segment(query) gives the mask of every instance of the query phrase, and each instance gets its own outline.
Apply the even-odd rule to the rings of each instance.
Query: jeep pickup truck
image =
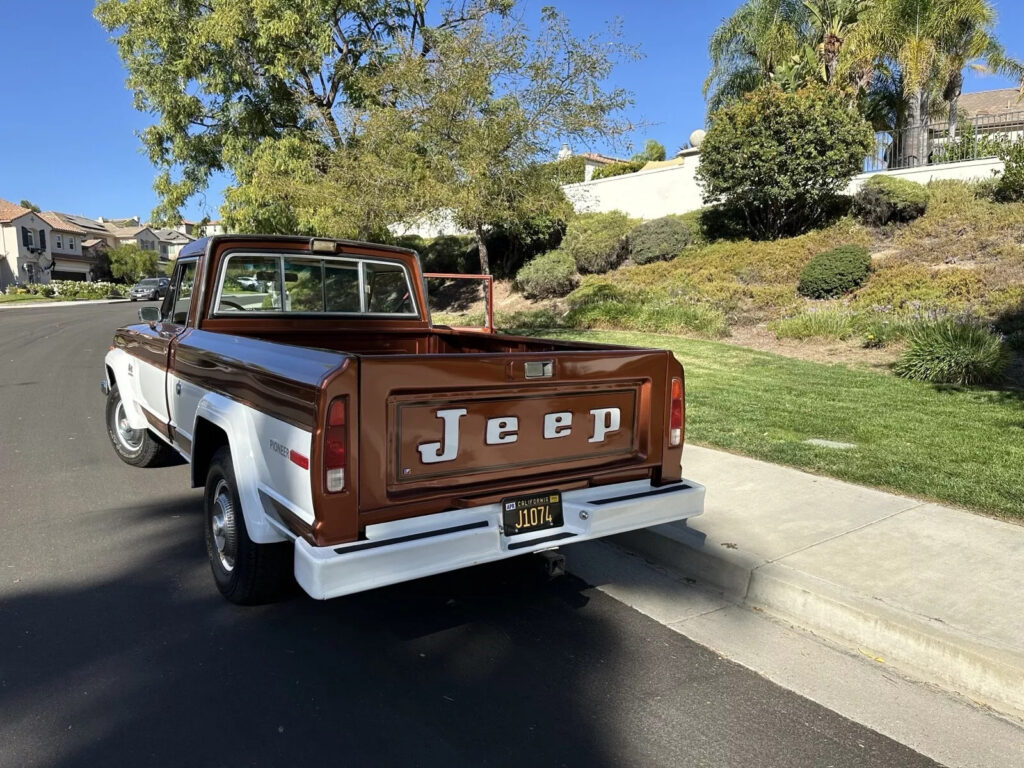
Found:
[[[314,598],[323,599],[698,515],[703,510],[704,488],[681,477],[684,424],[683,369],[668,351],[515,337],[432,325],[419,258],[414,251],[369,243],[290,237],[224,235],[195,241],[180,251],[163,305],[142,308],[139,323],[118,330],[105,360],[106,425],[116,454],[131,466],[152,466],[178,454],[188,462],[192,487],[203,487],[206,546],[217,587],[231,602],[256,603],[273,599],[293,578]]]

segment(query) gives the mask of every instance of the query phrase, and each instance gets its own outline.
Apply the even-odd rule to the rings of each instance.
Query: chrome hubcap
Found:
[[[229,487],[224,479],[218,482],[214,492],[213,511],[211,519],[211,531],[213,540],[221,565],[225,571],[231,572],[234,568],[237,546],[237,537],[235,527],[235,515]]]
[[[119,401],[117,407],[114,418],[115,420],[115,427],[118,438],[123,447],[130,452],[134,452],[141,449],[144,437],[143,430],[137,430],[132,428],[128,422],[123,401]]]

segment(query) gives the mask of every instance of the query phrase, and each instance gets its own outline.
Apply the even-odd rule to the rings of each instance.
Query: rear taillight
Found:
[[[347,456],[347,422],[348,400],[345,396],[333,400],[330,405],[327,418],[327,424],[324,434],[324,480],[326,490],[331,493],[343,491],[346,485],[345,477]]]
[[[671,383],[670,417],[669,424],[669,447],[676,447],[680,445],[682,441],[683,415],[683,384],[681,378],[672,378]]]

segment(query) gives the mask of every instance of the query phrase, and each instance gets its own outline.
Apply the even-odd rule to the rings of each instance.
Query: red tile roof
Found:
[[[8,223],[31,212],[30,210],[21,206],[2,199],[0,199],[0,223]]]
[[[591,161],[603,164],[622,163],[628,161],[623,159],[603,155],[596,153],[591,153],[581,153],[580,156]]]

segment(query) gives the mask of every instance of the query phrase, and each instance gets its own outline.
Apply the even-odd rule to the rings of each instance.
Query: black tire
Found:
[[[133,302],[137,301],[136,300],[136,298],[134,297],[130,297],[130,301]]]
[[[225,446],[219,449],[211,459],[204,496],[204,523],[206,547],[214,579],[221,594],[232,603],[243,605],[256,605],[275,601],[289,594],[294,583],[293,570],[293,545],[289,542],[257,544],[251,540],[246,530],[229,448]]]
[[[132,430],[125,419],[124,407],[117,385],[113,384],[108,394],[106,408],[106,423],[109,437],[116,454],[127,464],[138,467],[150,467],[167,463],[175,454],[169,446],[151,433],[148,429]]]

